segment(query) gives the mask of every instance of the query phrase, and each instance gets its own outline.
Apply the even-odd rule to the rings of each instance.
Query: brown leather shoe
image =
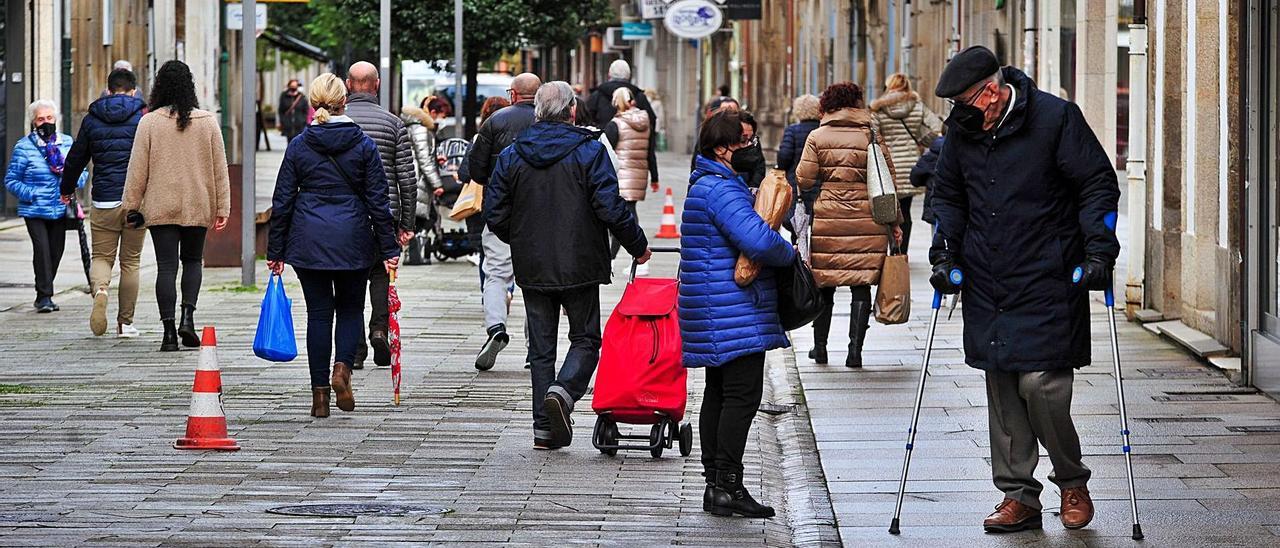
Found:
[[[1030,529],[1040,529],[1042,525],[1041,511],[1031,508],[1018,501],[1006,498],[997,506],[995,511],[984,520],[983,527],[987,533],[1004,533],[1015,532]]]
[[[1069,529],[1079,529],[1089,524],[1094,516],[1094,508],[1088,491],[1085,486],[1062,489],[1062,496],[1060,517],[1063,525]]]
[[[334,391],[337,406],[341,411],[349,412],[354,410],[355,403],[350,381],[351,379],[351,370],[350,366],[344,363],[339,362],[334,364],[331,379],[331,384]]]
[[[330,386],[323,387],[313,387],[313,399],[311,411],[311,416],[319,418],[324,418],[330,416]]]

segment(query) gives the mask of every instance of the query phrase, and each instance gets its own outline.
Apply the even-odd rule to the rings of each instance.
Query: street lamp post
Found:
[[[380,31],[379,56],[380,78],[382,82],[379,94],[379,102],[383,109],[390,109],[391,64],[390,47],[390,26],[391,0],[380,0]]]
[[[455,43],[454,47],[455,83],[454,103],[455,123],[454,136],[460,138],[465,138],[463,107],[464,96],[463,89],[464,68],[463,61],[463,0],[454,0],[454,33]]]
[[[255,226],[255,180],[256,174],[255,155],[258,136],[256,121],[256,0],[244,0],[242,4],[241,56],[242,74],[242,153],[241,242],[242,286],[255,286],[256,247]]]

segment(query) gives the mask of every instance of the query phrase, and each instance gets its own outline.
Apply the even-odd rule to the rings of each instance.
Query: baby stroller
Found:
[[[410,246],[411,256],[416,247],[423,256],[434,256],[435,260],[443,261],[467,256],[479,252],[478,239],[466,223],[456,222],[448,219],[448,215],[460,192],[462,184],[457,180],[457,173],[471,146],[468,140],[456,138],[449,138],[439,143],[436,149],[441,177],[445,191],[441,197],[432,196],[433,205],[430,209],[430,218],[425,220],[426,226],[416,234]]]
[[[677,440],[680,454],[687,457],[692,451],[693,433],[690,423],[682,424],[687,402],[687,375],[682,363],[681,339],[677,314],[678,280],[671,278],[636,278],[634,261],[630,280],[619,303],[606,324],[591,409],[598,414],[593,434],[593,445],[604,454],[612,456],[619,450],[649,451],[656,459]],[[621,424],[652,425],[647,434],[623,435],[617,427]],[[678,248],[650,248],[654,252],[679,252]],[[623,440],[643,440],[643,443],[624,444]]]

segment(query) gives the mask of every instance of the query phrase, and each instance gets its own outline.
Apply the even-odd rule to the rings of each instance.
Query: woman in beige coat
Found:
[[[615,117],[604,127],[604,133],[616,153],[619,163],[616,167],[620,194],[634,215],[637,203],[646,199],[646,182],[655,193],[658,189],[659,183],[655,150],[654,132],[647,114],[643,109],[637,108],[630,90],[626,86],[617,88],[612,97],[612,104],[616,110]],[[616,257],[621,246],[617,240],[613,239],[610,256]]]
[[[827,363],[827,341],[834,303],[835,287],[850,287],[853,295],[846,367],[856,368],[862,365],[861,354],[872,306],[870,286],[878,283],[887,249],[889,232],[898,240],[903,236],[897,223],[891,227],[879,226],[872,218],[867,188],[867,150],[872,138],[874,123],[872,113],[866,109],[863,91],[855,83],[836,83],[825,90],[820,99],[821,125],[808,136],[796,173],[798,186],[805,191],[821,185],[814,206],[811,237],[811,265],[824,299],[824,311],[814,322],[815,347],[808,356],[819,364]],[[881,142],[882,149],[888,157],[887,147]]]
[[[156,295],[164,332],[161,351],[177,351],[179,336],[184,346],[195,347],[200,345],[193,318],[201,286],[203,251],[207,229],[221,230],[227,225],[230,208],[230,189],[226,158],[219,122],[213,114],[196,108],[198,103],[190,70],[184,63],[174,60],[164,64],[157,73],[148,106],[151,111],[140,120],[131,153],[122,202],[127,222],[133,226],[147,226],[153,242],[157,263]],[[176,283],[179,261],[182,267],[182,317],[175,330]]]
[[[911,88],[910,82],[905,74],[895,73],[887,77],[885,95],[870,103],[880,134],[889,148],[892,164],[900,167],[895,174],[895,186],[904,222],[901,226],[904,233],[902,247],[905,251],[909,244],[912,223],[911,206],[914,197],[923,194],[924,189],[910,184],[910,168],[916,164],[922,153],[941,132],[942,122],[921,100]]]

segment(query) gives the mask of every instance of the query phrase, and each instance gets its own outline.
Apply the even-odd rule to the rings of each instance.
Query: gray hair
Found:
[[[566,81],[553,81],[542,85],[536,93],[534,103],[536,120],[542,121],[565,122],[570,121],[575,95],[572,88]]]
[[[113,70],[123,69],[132,72],[133,68],[132,64],[128,61],[122,59],[115,62],[113,66]]]
[[[37,110],[48,109],[53,111],[55,117],[59,116],[59,110],[57,104],[53,101],[41,99],[33,102],[27,107],[27,115],[29,120],[33,123],[36,117]]]
[[[632,76],[632,72],[628,62],[622,59],[618,59],[611,63],[608,70],[608,76],[610,79],[621,80],[630,80]]]

